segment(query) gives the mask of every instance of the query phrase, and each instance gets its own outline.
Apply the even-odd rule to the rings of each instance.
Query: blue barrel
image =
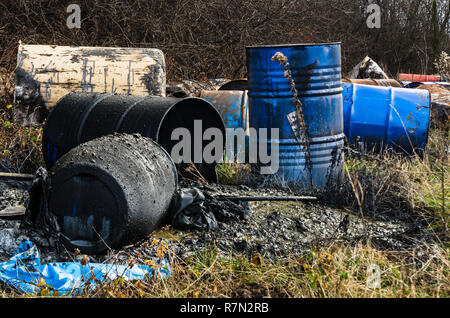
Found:
[[[414,88],[418,87],[422,85],[436,85],[443,86],[449,88],[450,88],[450,83],[446,82],[409,82],[403,81],[402,83],[404,84],[404,88]]]
[[[233,149],[227,149],[226,160],[243,163],[248,161],[248,157],[247,153],[248,149],[249,120],[248,107],[248,98],[246,90],[220,90],[210,91],[202,90],[200,96],[202,98],[214,106],[221,116],[227,131],[227,142],[233,142]],[[242,162],[239,158],[243,158]]]
[[[279,149],[279,169],[277,174],[282,182],[323,188],[333,181],[339,181],[342,175],[343,167],[343,160],[340,151],[344,145],[341,73],[341,48],[340,43],[329,43],[325,44],[301,44],[270,46],[246,47],[249,88],[249,102],[250,128],[279,128],[279,136],[277,140],[269,136],[266,141],[257,137],[258,146],[266,142],[273,147],[274,143],[278,143]],[[305,123],[309,134],[311,167],[308,167],[305,155],[305,147],[297,141],[286,116],[296,110],[289,81],[285,76],[283,66],[271,59],[277,51],[283,53],[288,59],[293,78],[302,104]]]
[[[407,154],[422,153],[427,143],[430,118],[430,108],[431,103],[430,94],[428,90],[387,87],[380,87],[347,83],[343,83],[344,130],[350,144],[357,144],[365,150],[378,152],[388,148],[397,152]]]
[[[202,98],[214,106],[221,116],[226,128],[234,128],[232,129],[241,128],[247,131],[248,121],[249,119],[247,109],[248,104],[247,99],[247,90],[234,90],[210,91],[202,90],[200,96]]]

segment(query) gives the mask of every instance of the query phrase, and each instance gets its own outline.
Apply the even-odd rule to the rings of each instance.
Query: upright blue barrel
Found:
[[[337,182],[341,178],[343,169],[343,160],[340,151],[344,145],[341,70],[341,48],[340,43],[328,43],[324,44],[302,44],[246,47],[249,88],[249,100],[250,128],[279,128],[279,140],[268,137],[267,143],[273,147],[274,143],[279,143],[279,169],[277,174],[283,182],[322,188],[331,182]],[[283,53],[288,59],[294,82],[303,106],[304,119],[310,139],[310,148],[311,169],[307,165],[304,145],[298,142],[292,130],[286,115],[296,110],[289,81],[285,76],[283,66],[271,59],[277,51]],[[265,141],[258,137],[257,141],[259,145]]]
[[[427,143],[430,120],[430,107],[431,103],[430,94],[427,90],[361,85],[348,83],[343,83],[343,90],[344,130],[350,144],[357,144],[365,150],[378,152],[385,149],[389,149],[399,153],[410,154],[421,154]]]

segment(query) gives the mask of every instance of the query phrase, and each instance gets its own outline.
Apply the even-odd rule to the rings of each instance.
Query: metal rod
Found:
[[[217,196],[216,199],[220,201],[316,201],[318,197],[300,196],[292,196],[272,197],[264,197],[266,196],[258,197],[249,197],[229,196]]]
[[[10,179],[16,179],[21,180],[30,181],[34,179],[34,175],[30,174],[11,173],[1,172],[0,173],[0,180],[1,178]]]
[[[2,210],[0,210],[0,216],[1,218],[6,217],[14,217],[21,216],[25,215],[26,211],[26,208],[23,206],[16,206],[14,207],[8,207]]]

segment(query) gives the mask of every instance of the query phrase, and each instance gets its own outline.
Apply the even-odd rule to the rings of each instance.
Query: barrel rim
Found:
[[[286,44],[266,45],[264,45],[246,46],[246,49],[261,48],[278,48],[297,47],[301,47],[316,46],[335,45],[340,45],[343,43],[341,42],[324,42],[322,43],[300,43]]]
[[[184,98],[174,98],[177,100],[167,108],[160,120],[157,129],[156,133],[155,138],[156,143],[160,144],[160,134],[162,126],[166,122],[166,118],[173,108],[177,107],[180,103],[193,101],[202,103],[203,105],[208,106],[217,117],[221,124],[218,128],[222,131],[223,135],[223,148],[224,154],[226,149],[226,127],[221,115],[215,107],[209,102],[202,98],[196,97],[186,97]],[[202,168],[198,169],[201,170],[201,174],[208,180],[210,180],[214,183],[218,183],[216,168],[218,162],[214,163],[205,163],[205,170]],[[214,171],[208,176],[209,170]],[[205,174],[202,173],[205,172]]]
[[[159,143],[159,134],[163,123],[171,110],[182,102],[184,102],[190,100],[195,101],[199,101],[210,106],[210,107],[222,122],[222,127],[220,127],[220,128],[225,135],[226,131],[226,128],[222,118],[220,114],[214,106],[203,98],[195,97],[187,97],[183,98],[180,98],[180,99],[176,101],[167,108],[160,120],[157,130],[155,138],[157,143]]]
[[[233,79],[228,81],[220,86],[217,90],[218,91],[228,91],[232,90],[227,87],[237,83],[245,84],[246,89],[232,89],[233,91],[238,90],[248,90],[248,78],[240,78],[238,79]]]

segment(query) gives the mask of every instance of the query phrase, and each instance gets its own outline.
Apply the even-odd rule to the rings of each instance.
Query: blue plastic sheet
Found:
[[[41,265],[37,246],[32,241],[23,241],[17,249],[16,255],[6,262],[0,263],[0,281],[3,282],[21,292],[35,293],[44,286],[48,286],[52,290],[57,291],[57,295],[79,295],[85,288],[94,289],[98,282],[103,282],[121,277],[125,280],[140,280],[154,275],[156,269],[143,265],[135,265],[131,268],[127,265],[119,265],[96,263],[88,263],[85,265],[73,262],[52,263]],[[168,277],[170,271],[166,260],[162,260],[157,269],[160,278]]]

